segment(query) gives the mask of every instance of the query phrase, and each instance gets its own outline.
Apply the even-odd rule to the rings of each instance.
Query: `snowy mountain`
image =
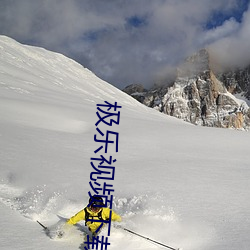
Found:
[[[241,97],[245,97],[248,101],[249,104],[250,100],[250,66],[247,66],[249,67],[235,69],[227,70],[226,69],[223,73],[219,72],[216,74],[219,80],[223,82],[230,93],[237,94],[241,96]]]
[[[86,206],[89,198],[88,194],[91,168],[90,158],[95,156],[96,144],[93,137],[97,133],[95,124],[98,120],[96,105],[104,102],[117,103],[122,106],[120,124],[115,127],[119,133],[119,151],[115,155],[117,160],[114,182],[115,187],[113,209],[124,218],[121,225],[140,234],[175,248],[180,247],[186,250],[233,250],[237,249],[248,250],[250,245],[249,234],[250,203],[249,198],[250,193],[249,148],[250,134],[242,131],[217,129],[195,126],[142,105],[131,97],[98,78],[91,72],[65,56],[39,48],[22,45],[8,37],[0,36],[0,153],[1,157],[0,170],[0,203],[1,221],[0,248],[6,250],[21,249],[65,249],[69,250],[82,249],[84,222],[69,229],[62,239],[49,239],[35,220],[41,221],[51,229],[60,221],[57,215],[68,218]],[[131,234],[123,230],[112,227],[110,239],[111,244],[108,249],[128,250],[133,249],[163,249],[163,247]],[[105,229],[101,234],[105,235]]]
[[[209,52],[204,49],[191,56],[178,68],[176,78],[171,86],[157,86],[148,91],[145,90],[141,91],[137,89],[133,90],[134,85],[129,86],[123,90],[147,106],[155,108],[161,112],[184,120],[193,124],[214,127],[244,129],[248,130],[250,126],[250,109],[248,105],[249,89],[250,84],[249,79],[249,68],[243,70],[229,71],[223,73],[214,71]]]

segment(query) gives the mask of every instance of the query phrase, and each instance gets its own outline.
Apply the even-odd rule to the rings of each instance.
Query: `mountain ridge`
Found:
[[[168,115],[176,117],[196,125],[227,128],[242,129],[248,130],[250,126],[250,111],[247,98],[250,96],[250,67],[242,70],[238,69],[234,71],[216,72],[212,64],[209,51],[206,49],[202,49],[185,60],[176,70],[176,77],[171,85],[154,86],[153,89],[140,91],[143,88],[139,85],[131,85],[122,90],[129,94],[142,103],[148,106]],[[243,98],[247,100],[242,100]]]

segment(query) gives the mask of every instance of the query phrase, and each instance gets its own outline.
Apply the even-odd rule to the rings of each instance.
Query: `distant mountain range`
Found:
[[[161,112],[181,119],[194,124],[204,126],[228,128],[243,129],[249,130],[250,126],[250,67],[220,71],[212,62],[208,50],[203,49],[185,60],[176,71],[176,77],[172,84],[166,84],[156,85],[152,88],[148,90],[144,89],[143,85],[137,84],[133,84],[126,87],[123,91],[132,96],[140,102]]]

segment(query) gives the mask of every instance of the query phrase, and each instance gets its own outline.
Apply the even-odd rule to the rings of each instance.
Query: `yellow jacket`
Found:
[[[67,221],[67,224],[69,224],[73,225],[82,220],[85,220],[85,210],[83,209],[73,216]],[[87,221],[86,224],[92,233],[94,233],[99,227],[102,223],[101,221],[99,222]],[[103,208],[101,208],[102,213],[101,214],[102,219],[105,220],[109,220],[110,210],[109,208],[105,207]],[[94,217],[93,219],[95,220],[99,220],[98,217],[98,213],[99,215],[100,211],[96,212],[96,213],[90,210],[88,206],[87,209],[86,207],[88,214],[89,212],[90,218],[88,219],[92,219],[92,217]],[[120,222],[122,220],[120,216],[113,211],[112,210],[112,215],[111,220]]]

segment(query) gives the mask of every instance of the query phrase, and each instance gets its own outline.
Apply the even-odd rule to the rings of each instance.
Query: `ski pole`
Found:
[[[45,231],[49,229],[48,228],[42,224],[42,223],[37,220],[37,223],[43,227]]]
[[[149,238],[139,234],[128,229],[121,227],[122,229],[130,233],[138,236],[143,238],[147,240],[155,243],[162,246],[172,250],[182,250],[179,248],[174,248],[161,243],[157,241],[153,240]]]

